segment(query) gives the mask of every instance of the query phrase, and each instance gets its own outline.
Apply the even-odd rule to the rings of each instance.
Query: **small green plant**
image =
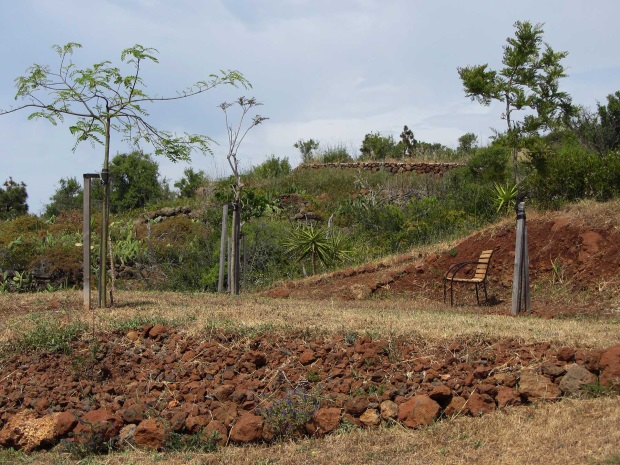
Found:
[[[34,458],[22,451],[17,451],[11,447],[7,449],[0,450],[0,465],[7,465],[19,463],[30,463],[34,461]]]
[[[314,383],[320,381],[321,378],[319,373],[312,371],[308,371],[307,374],[307,380]]]
[[[595,398],[610,396],[613,396],[617,394],[616,390],[610,387],[602,385],[598,382],[597,383],[584,385],[581,389],[585,394],[586,397]]]
[[[192,434],[186,434],[174,432],[170,432],[164,448],[169,451],[180,452],[207,453],[216,451],[218,446],[219,432],[214,430],[210,435],[205,436],[204,431],[202,430]]]
[[[512,210],[513,210],[516,204],[517,190],[517,186],[506,183],[505,186],[495,183],[494,185],[496,197],[493,200],[493,202],[496,207],[496,212],[499,213],[508,214]]]
[[[350,330],[346,330],[343,335],[343,338],[346,343],[350,345],[355,343],[355,341],[359,338],[359,334],[357,332]]]
[[[264,417],[266,425],[274,432],[274,439],[279,440],[294,437],[303,434],[305,425],[312,417],[318,409],[320,403],[317,393],[309,393],[300,389],[292,391],[287,391],[284,397],[273,402],[269,407],[257,409],[257,413]]]
[[[75,322],[63,325],[54,319],[47,316],[36,315],[32,317],[29,329],[13,338],[11,342],[6,344],[0,348],[0,354],[21,353],[44,350],[69,352],[70,348],[69,344],[76,339],[87,329],[85,325],[79,322]]]
[[[114,425],[107,423],[93,423],[82,420],[78,420],[80,424],[86,425],[87,429],[83,431],[70,440],[62,440],[60,450],[69,453],[73,458],[82,459],[95,455],[102,455],[110,453],[118,447],[118,436],[114,434]]]
[[[340,423],[339,427],[335,430],[335,434],[344,434],[349,433],[359,428],[357,426],[345,418],[343,418]]]
[[[565,265],[562,261],[560,257],[555,258],[557,259],[551,261],[552,273],[552,283],[554,284],[558,283],[563,285],[565,278]]]

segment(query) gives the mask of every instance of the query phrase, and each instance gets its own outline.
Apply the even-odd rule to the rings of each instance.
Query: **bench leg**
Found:
[[[453,281],[451,281],[450,292],[450,303],[452,307],[453,305]]]
[[[477,301],[477,304],[480,305],[479,299],[478,284],[479,283],[475,283],[475,289]]]
[[[488,303],[488,299],[486,283],[487,282],[483,282],[485,298],[485,303],[489,304]]]

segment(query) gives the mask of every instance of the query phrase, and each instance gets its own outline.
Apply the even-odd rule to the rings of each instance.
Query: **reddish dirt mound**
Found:
[[[616,300],[620,286],[620,229],[610,224],[600,228],[594,228],[583,222],[572,220],[568,217],[544,218],[528,219],[527,227],[530,264],[530,278],[534,299],[532,303],[532,313],[542,316],[582,313],[607,314],[618,310]],[[515,227],[513,222],[488,228],[465,239],[452,249],[422,258],[411,254],[401,256],[391,262],[346,269],[332,274],[277,286],[266,292],[266,296],[277,298],[341,299],[345,300],[369,298],[373,296],[409,295],[439,301],[443,300],[443,276],[450,265],[460,262],[476,260],[483,249],[494,249],[489,275],[490,306],[479,311],[507,313],[510,305],[514,267]],[[455,286],[456,305],[476,303],[472,286]],[[557,298],[563,292],[562,300]]]

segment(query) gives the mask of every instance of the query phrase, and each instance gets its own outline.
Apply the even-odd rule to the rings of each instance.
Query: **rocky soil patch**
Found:
[[[580,350],[552,347],[547,343],[523,345],[516,340],[463,340],[431,345],[419,340],[373,339],[355,334],[236,334],[215,332],[198,340],[170,327],[148,325],[138,330],[97,336],[97,340],[84,340],[73,343],[67,352],[46,352],[15,355],[4,360],[0,369],[0,446],[30,451],[52,447],[59,443],[89,445],[94,439],[154,449],[164,449],[171,439],[193,434],[221,444],[271,441],[303,434],[317,436],[352,427],[371,428],[397,422],[413,429],[454,415],[482,415],[507,406],[590,394],[607,386],[620,390],[620,344],[605,350]]]

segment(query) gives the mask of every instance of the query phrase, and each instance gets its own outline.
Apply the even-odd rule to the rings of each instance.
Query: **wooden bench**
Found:
[[[490,261],[495,250],[484,250],[477,261],[462,262],[451,266],[446,273],[443,279],[444,303],[446,302],[447,288],[448,283],[450,283],[450,304],[453,305],[453,283],[475,284],[476,298],[479,306],[480,304],[478,286],[482,285],[485,296],[485,302],[489,301],[488,300],[486,282]],[[465,272],[472,269],[475,265],[475,271],[473,277],[458,277],[457,274],[462,271]]]

